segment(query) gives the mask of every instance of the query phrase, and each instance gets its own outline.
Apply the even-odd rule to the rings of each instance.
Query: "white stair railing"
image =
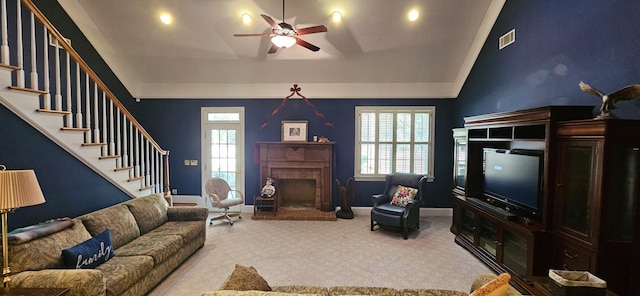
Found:
[[[112,171],[129,170],[128,182],[140,181],[140,190],[169,194],[168,151],[161,148],[92,70],[87,64],[30,0],[20,0],[9,5],[6,0],[0,0],[1,11],[0,62],[6,66],[14,69],[13,82],[9,89],[33,92],[39,94],[41,100],[38,112],[45,113],[61,114],[60,128],[64,131],[84,131],[84,146],[100,146],[100,155],[94,156],[105,161],[114,160]],[[23,68],[30,65],[30,74],[26,78]],[[23,22],[23,15],[29,13],[28,19]],[[7,23],[9,19],[16,20],[15,24]],[[10,36],[14,36],[15,40],[10,40]],[[43,32],[42,36],[35,32]],[[11,65],[11,61],[15,61],[15,65]],[[8,34],[15,31],[15,35]],[[43,89],[38,89],[41,84]]]

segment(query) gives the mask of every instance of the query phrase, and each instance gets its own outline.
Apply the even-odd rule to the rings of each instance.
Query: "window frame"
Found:
[[[395,148],[398,143],[396,133],[397,113],[411,113],[412,128],[415,123],[415,113],[428,113],[429,117],[428,138],[427,142],[420,142],[416,144],[425,144],[428,146],[428,164],[426,176],[431,183],[435,177],[434,169],[435,131],[435,120],[436,110],[435,106],[355,106],[355,147],[354,176],[355,180],[362,181],[383,181],[387,174],[362,174],[360,170],[361,164],[361,157],[362,133],[361,118],[363,113],[375,113],[378,120],[380,113],[394,113],[393,132],[393,138],[392,143],[393,147],[391,166],[391,173],[395,172],[395,159],[396,153]],[[378,130],[379,126],[376,126],[375,145],[375,149],[376,161],[374,170],[377,171],[379,164],[379,138]],[[411,133],[410,142],[412,152],[415,144],[414,133]],[[411,163],[413,163],[413,155],[411,155]],[[376,120],[376,124],[380,121]]]

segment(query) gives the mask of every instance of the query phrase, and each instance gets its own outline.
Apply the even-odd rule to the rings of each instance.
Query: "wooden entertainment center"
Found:
[[[593,106],[552,106],[532,109],[467,117],[464,128],[454,129],[454,179],[453,200],[454,217],[451,231],[456,235],[455,242],[465,248],[497,272],[511,273],[513,282],[523,293],[541,294],[533,280],[548,276],[548,269],[562,269],[588,271],[606,281],[609,290],[619,295],[640,295],[640,288],[635,286],[640,280],[640,226],[637,218],[640,214],[638,175],[640,171],[640,120],[626,120],[618,119],[600,120],[592,119]],[[488,194],[485,188],[486,150],[513,151],[535,151],[540,153],[541,168],[537,209],[521,210],[510,200]]]

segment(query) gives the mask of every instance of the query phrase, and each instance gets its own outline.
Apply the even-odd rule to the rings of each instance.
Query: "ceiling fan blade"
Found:
[[[297,44],[306,48],[312,51],[317,52],[320,48],[305,41],[299,38],[296,38],[296,42]]]
[[[261,15],[273,29],[281,29],[281,27],[269,16],[262,14]]]
[[[323,32],[327,32],[327,28],[323,25],[319,25],[317,26],[309,27],[300,29],[296,29],[297,34],[300,35],[316,33]]]
[[[257,33],[255,34],[234,34],[235,37],[245,37],[258,36],[265,37],[270,36],[273,34],[261,33]]]
[[[279,47],[274,44],[273,43],[267,53],[269,54],[273,54],[276,53],[279,48]]]

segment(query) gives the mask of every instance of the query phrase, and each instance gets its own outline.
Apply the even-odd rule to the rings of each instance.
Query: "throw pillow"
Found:
[[[251,266],[247,267],[237,264],[236,265],[234,270],[232,273],[221,286],[218,290],[228,290],[245,291],[250,290],[271,291],[271,288],[263,277],[259,275],[256,269]]]
[[[400,185],[397,188],[396,192],[394,194],[390,203],[397,206],[406,207],[409,201],[413,200],[415,196],[418,191],[418,189],[407,187]]]
[[[470,296],[507,296],[507,291],[509,287],[509,283],[511,276],[507,273],[501,274],[493,280],[485,284],[476,290],[471,293]]]
[[[101,233],[71,248],[62,250],[62,257],[65,267],[79,269],[92,269],[107,261],[115,255],[111,239],[110,230],[106,229]]]

